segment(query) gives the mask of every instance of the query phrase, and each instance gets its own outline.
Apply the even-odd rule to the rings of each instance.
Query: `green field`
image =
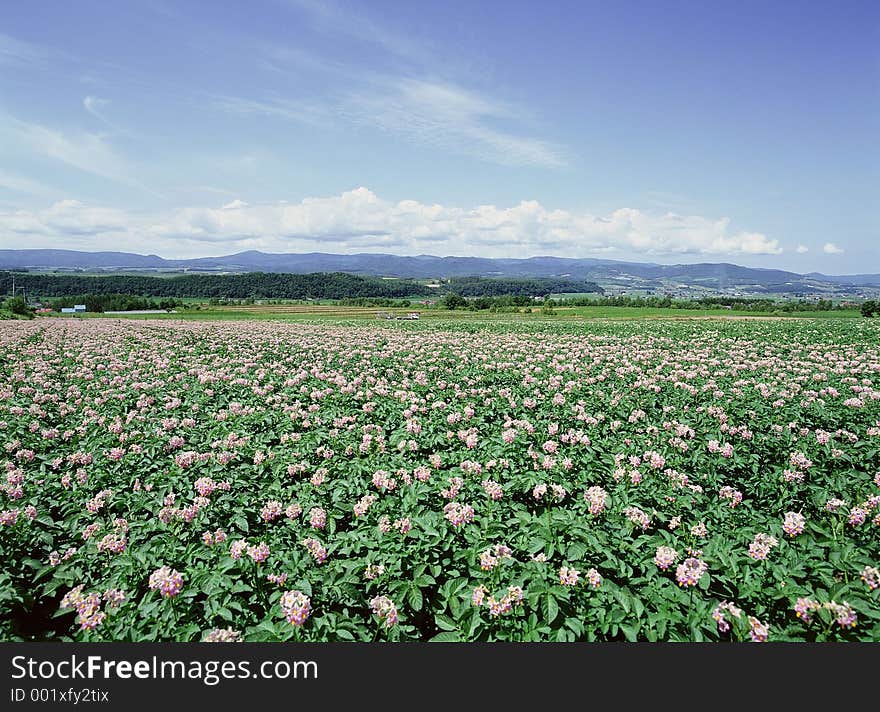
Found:
[[[778,313],[720,309],[686,310],[682,309],[599,306],[573,307],[556,307],[551,314],[543,313],[539,307],[531,311],[503,312],[452,310],[437,308],[417,308],[348,307],[329,304],[272,304],[274,305],[203,306],[198,310],[186,309],[167,314],[155,314],[107,315],[106,318],[149,319],[222,320],[261,319],[306,321],[317,320],[360,320],[383,321],[377,318],[377,313],[390,313],[403,316],[412,311],[419,311],[422,321],[489,321],[493,322],[578,321],[588,319],[665,319],[686,320],[712,318],[765,318],[842,319],[861,318],[857,310]],[[84,315],[52,315],[56,318],[98,318],[106,315],[89,313]]]

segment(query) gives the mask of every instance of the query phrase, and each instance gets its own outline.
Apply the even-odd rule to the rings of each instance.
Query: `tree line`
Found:
[[[545,296],[551,294],[574,293],[604,293],[604,289],[594,282],[559,278],[502,278],[460,277],[449,279],[446,287],[448,291],[464,297],[539,296]]]
[[[255,299],[269,298],[280,299],[337,299],[367,297],[399,298],[420,295],[426,291],[422,285],[410,280],[390,280],[339,273],[290,274],[253,272],[235,275],[186,275],[171,277],[128,275],[90,276],[15,274],[16,289],[40,297],[62,297],[86,294],[95,295],[117,295],[124,294],[145,297]],[[0,273],[0,293],[11,292],[12,273]]]
[[[636,296],[619,295],[595,298],[589,297],[564,299],[556,303],[568,306],[614,306],[644,308],[666,308],[695,310],[725,307],[743,311],[766,312],[778,311],[785,312],[845,310],[854,307],[835,303],[830,299],[808,300],[804,299],[779,301],[773,299],[760,297],[756,298],[720,296],[704,297],[696,299],[674,299],[671,295],[655,296]]]
[[[79,304],[85,305],[88,312],[152,310],[169,310],[183,305],[183,301],[173,298],[167,298],[159,300],[127,294],[84,294],[80,295],[68,296],[49,301],[48,306],[57,311]]]

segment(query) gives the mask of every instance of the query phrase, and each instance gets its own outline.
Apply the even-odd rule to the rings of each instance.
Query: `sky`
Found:
[[[145,0],[138,2],[32,0],[5,4],[0,19],[0,247],[127,251],[173,258],[230,254],[238,251],[425,254],[518,257],[545,255],[635,260],[661,263],[722,262],[834,274],[880,272],[880,2],[698,2],[417,0],[252,0],[248,2]]]

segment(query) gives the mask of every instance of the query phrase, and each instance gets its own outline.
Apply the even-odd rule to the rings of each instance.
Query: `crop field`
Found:
[[[711,318],[778,319],[804,318],[809,319],[861,319],[859,310],[814,311],[779,313],[719,309],[695,309],[601,306],[570,307],[556,306],[551,314],[543,313],[539,304],[528,311],[498,312],[443,309],[435,306],[427,308],[417,305],[409,307],[363,307],[328,304],[300,304],[267,304],[211,306],[201,305],[198,311],[183,309],[164,315],[113,314],[114,317],[133,319],[153,318],[179,320],[213,321],[219,320],[332,321],[364,320],[381,321],[377,314],[389,314],[402,317],[413,311],[419,312],[421,321],[443,322],[454,321],[503,322],[580,322],[586,319],[644,319],[687,320]],[[103,317],[100,313],[87,313],[76,315],[52,315],[56,318],[82,319]]]
[[[46,319],[0,322],[0,636],[3,640],[168,641],[880,641],[880,327],[868,320],[446,321],[332,323],[260,320],[189,320],[167,319]]]

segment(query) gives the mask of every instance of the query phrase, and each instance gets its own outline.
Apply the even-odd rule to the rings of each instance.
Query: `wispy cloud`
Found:
[[[47,51],[43,48],[37,45],[17,39],[5,34],[0,33],[0,66],[4,65],[20,67],[32,65],[36,63],[41,64],[44,62],[47,56]]]
[[[124,163],[101,135],[85,132],[66,132],[35,123],[22,121],[8,116],[0,117],[0,132],[4,129],[20,142],[30,152],[50,158],[82,171],[113,180],[128,180]]]
[[[279,73],[324,75],[335,88],[333,95],[321,89],[292,98],[225,98],[214,104],[230,112],[262,115],[328,126],[338,121],[369,127],[402,137],[410,143],[433,147],[486,162],[509,166],[566,167],[572,160],[566,147],[540,136],[540,125],[529,108],[507,102],[491,93],[468,86],[472,83],[449,78],[449,67],[457,58],[439,58],[419,39],[398,32],[347,5],[309,0],[287,0],[287,4],[306,16],[316,29],[344,41],[354,40],[371,44],[376,53],[405,61],[386,63],[383,70],[347,65],[299,47],[262,46],[259,51],[263,66]]]
[[[496,164],[512,166],[564,167],[570,162],[565,148],[559,144],[505,128],[501,125],[517,124],[521,111],[516,107],[477,92],[449,83],[382,76],[372,76],[347,93],[336,96],[312,96],[297,100],[278,97],[256,99],[227,96],[212,97],[214,108],[233,114],[262,116],[304,123],[315,126],[339,128],[338,123],[360,125],[397,135],[415,144],[430,146]]]
[[[799,244],[796,249],[796,253],[800,254],[804,254],[808,252],[809,252],[809,248],[803,244]]]
[[[360,41],[379,46],[391,54],[404,59],[426,61],[430,58],[425,38],[418,39],[393,31],[386,25],[375,21],[366,14],[357,12],[349,7],[344,8],[331,0],[287,0],[288,5],[306,14],[317,29],[332,34],[343,34]]]
[[[452,84],[425,80],[399,79],[387,81],[381,92],[360,93],[353,95],[343,110],[353,121],[373,125],[384,130],[400,134],[413,141],[468,155],[503,165],[530,165],[560,167],[568,163],[563,148],[548,141],[519,134],[502,128],[497,124],[515,122],[517,113],[513,106]]]
[[[60,130],[37,123],[24,121],[7,114],[0,114],[0,150],[3,150],[4,138],[8,150],[24,151],[31,156],[39,156],[53,160],[80,171],[145,191],[157,197],[166,197],[142,183],[134,177],[133,167],[118,154],[104,135],[89,132]]]
[[[823,245],[823,252],[827,254],[840,254],[844,252],[844,250],[835,244],[836,243],[828,242]]]
[[[23,176],[0,169],[0,189],[19,194],[23,194],[35,196],[46,196],[57,194],[58,191],[42,183]]]
[[[89,95],[83,98],[83,106],[88,113],[115,131],[122,131],[115,123],[108,119],[104,112],[104,108],[110,104],[110,101],[93,95]]]
[[[330,110],[319,102],[309,104],[278,97],[267,98],[260,100],[229,96],[216,96],[211,99],[215,108],[233,114],[272,117],[314,125],[326,124],[331,116]]]

